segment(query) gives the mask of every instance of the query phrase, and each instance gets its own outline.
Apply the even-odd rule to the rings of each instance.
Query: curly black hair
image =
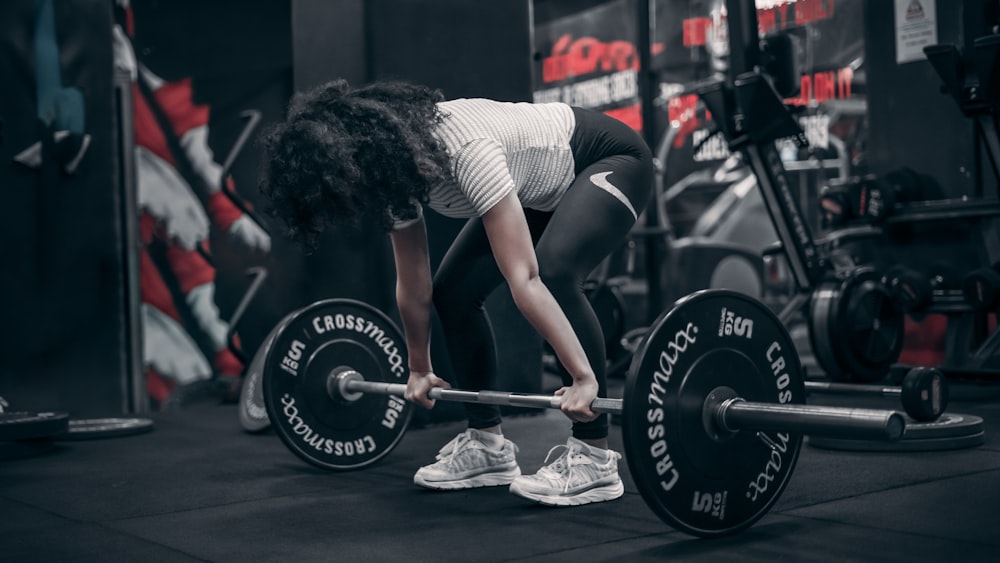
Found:
[[[269,128],[263,136],[264,166],[260,189],[266,201],[266,210],[283,222],[289,236],[312,248],[320,235],[329,227],[359,228],[370,224],[388,233],[395,220],[413,219],[417,212],[414,202],[426,203],[430,188],[452,180],[449,156],[433,131],[442,118],[436,104],[444,99],[440,90],[400,81],[377,82],[358,88],[351,88],[345,80],[335,80],[293,97],[285,121]]]

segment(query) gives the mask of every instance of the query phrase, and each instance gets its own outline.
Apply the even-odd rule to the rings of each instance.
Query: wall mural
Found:
[[[194,101],[191,77],[165,81],[145,65],[132,46],[135,32],[130,6],[125,5],[115,32],[116,65],[130,73],[133,81],[132,94],[135,143],[135,161],[140,223],[139,271],[147,393],[155,406],[165,408],[176,389],[201,382],[217,383],[226,399],[235,399],[245,363],[233,352],[240,347],[238,335],[231,334],[229,322],[223,318],[217,305],[216,269],[212,257],[212,244],[221,241],[263,254],[270,250],[271,240],[265,230],[239,205],[232,177],[225,174],[218,158],[209,145],[209,119],[212,108]]]

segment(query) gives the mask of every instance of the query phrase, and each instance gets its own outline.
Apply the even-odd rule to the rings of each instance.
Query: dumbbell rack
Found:
[[[993,33],[978,37],[970,29],[963,50],[952,44],[933,45],[923,48],[928,60],[942,81],[943,91],[952,96],[962,113],[974,123],[977,143],[977,161],[984,152],[995,180],[1000,184],[1000,138],[995,120],[1000,112],[1000,74],[996,65],[1000,58],[1000,35]],[[993,312],[970,306],[960,290],[946,288],[933,292],[928,303],[918,310],[923,313],[939,313],[948,316],[943,370],[949,377],[999,381],[1000,369],[987,364],[1000,345],[1000,330],[985,330],[985,317]],[[985,196],[983,192],[983,165],[976,163],[976,193],[971,197],[956,199],[916,202],[897,205],[887,220],[887,225],[896,227],[938,222],[952,224],[965,223],[979,240],[972,241],[980,264],[991,265],[1000,262],[1000,194]],[[967,7],[972,15],[974,5]]]
[[[941,370],[950,378],[1000,381],[1000,371],[988,362],[1000,346],[1000,330],[985,331],[985,317],[991,312],[978,309],[967,302],[960,288],[946,288],[933,290],[926,304],[918,308],[914,312],[945,315],[948,319]],[[994,198],[967,198],[961,199],[915,202],[898,206],[887,220],[887,226],[894,227],[942,222],[967,224],[972,232],[979,240],[973,242],[980,263],[988,264],[1000,262],[1000,232],[997,225],[1000,220],[1000,201]]]

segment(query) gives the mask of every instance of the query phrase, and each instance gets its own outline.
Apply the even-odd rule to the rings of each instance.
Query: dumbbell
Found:
[[[820,203],[824,227],[831,228],[841,227],[852,221],[860,223],[876,224],[882,222],[891,212],[896,202],[896,192],[891,185],[872,173],[862,176],[830,181],[820,195]]]
[[[902,312],[906,313],[917,310],[929,304],[935,291],[954,287],[957,276],[953,267],[940,263],[934,265],[925,273],[908,266],[900,264],[890,267],[883,276],[883,283],[887,288],[892,298]]]
[[[896,265],[887,270],[883,278],[883,282],[893,300],[902,312],[910,312],[916,310],[930,302],[933,290],[932,280],[929,276],[905,265]]]
[[[872,174],[831,181],[824,189],[820,196],[820,203],[825,228],[837,228],[851,221],[874,224],[881,223],[891,214],[896,204],[926,199],[935,195],[934,180],[907,167],[900,167],[880,176]]]
[[[879,386],[867,384],[834,383],[810,381],[804,382],[808,392],[846,394],[861,394],[899,397],[905,412],[913,419],[920,422],[931,422],[940,417],[947,407],[949,393],[946,380],[940,370],[930,367],[915,367],[908,371],[899,387],[893,386]]]
[[[848,183],[854,180],[854,178],[833,180],[824,185],[819,197],[822,227],[827,230],[833,230],[843,226],[854,217],[849,204]]]
[[[991,267],[978,268],[967,274],[963,280],[962,287],[963,296],[966,302],[977,310],[991,310],[1000,306],[1000,264],[995,264]]]

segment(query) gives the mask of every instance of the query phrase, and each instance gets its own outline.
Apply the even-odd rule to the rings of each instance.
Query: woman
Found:
[[[537,475],[521,475],[514,444],[503,436],[498,407],[467,403],[468,428],[441,449],[435,462],[416,471],[415,484],[438,490],[510,484],[510,492],[543,504],[572,505],[615,499],[624,493],[617,465],[620,454],[607,449],[608,419],[589,410],[594,397],[606,393],[604,343],[600,325],[581,287],[590,272],[623,242],[649,198],[653,170],[650,152],[638,135],[622,123],[602,114],[561,104],[509,103],[483,99],[444,100],[439,91],[408,83],[382,82],[355,89],[335,80],[293,99],[287,119],[266,134],[267,166],[261,188],[274,214],[283,219],[291,236],[310,242],[328,226],[375,224],[390,234],[397,272],[396,297],[408,349],[410,369],[405,398],[431,409],[430,389],[449,385],[435,374],[430,353],[431,307],[439,314],[459,387],[471,390],[495,389],[497,356],[484,300],[500,283],[507,282],[517,308],[551,346],[568,375],[559,391],[561,411],[574,423],[567,443],[553,448]],[[423,206],[450,217],[469,218],[443,259],[432,282]]]

